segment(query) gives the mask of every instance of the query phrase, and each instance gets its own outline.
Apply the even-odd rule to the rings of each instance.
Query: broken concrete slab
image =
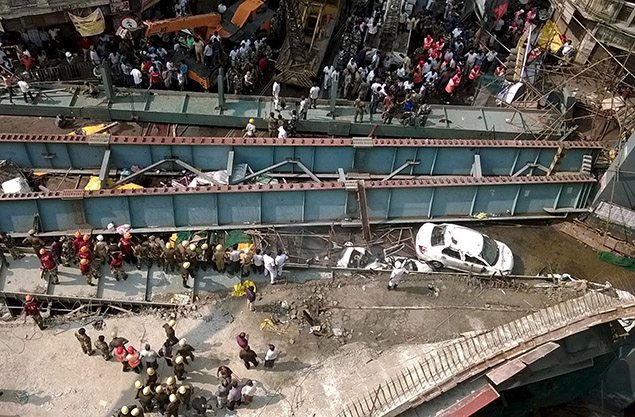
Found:
[[[3,268],[0,272],[0,280],[3,290],[7,292],[15,292],[41,294],[47,293],[47,282],[40,278],[40,263],[38,258],[34,255],[28,255],[18,260],[9,259],[10,268]]]

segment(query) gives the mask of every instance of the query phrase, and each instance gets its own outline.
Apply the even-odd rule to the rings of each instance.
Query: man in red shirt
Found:
[[[117,281],[121,279],[127,280],[127,273],[123,269],[123,265],[124,257],[120,252],[117,256],[113,256],[112,261],[111,259],[110,266],[111,272]]]
[[[126,233],[120,240],[119,247],[123,255],[126,262],[131,264],[136,263],[136,258],[134,254],[134,244],[132,241],[132,236],[130,233]]]
[[[81,275],[85,277],[87,281],[87,284],[91,286],[92,286],[96,285],[92,283],[93,273],[91,266],[91,261],[87,258],[83,258],[80,262],[80,269]]]
[[[59,284],[58,275],[58,268],[57,264],[54,259],[53,255],[44,248],[39,251],[41,266],[41,279],[52,281],[52,284]]]
[[[39,303],[30,295],[25,296],[25,303],[23,309],[25,316],[25,324],[26,322],[26,317],[30,315],[38,326],[41,331],[47,328],[43,323],[44,320],[40,314]]]

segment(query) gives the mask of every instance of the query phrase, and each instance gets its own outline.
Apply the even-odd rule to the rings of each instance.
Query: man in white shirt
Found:
[[[331,81],[332,67],[326,66],[324,67],[323,72],[323,80],[322,87],[324,91],[327,91],[329,86],[330,86]]]
[[[390,276],[390,280],[387,287],[389,291],[396,288],[402,279],[408,272],[403,266],[401,262],[398,261],[394,263],[394,268]]]
[[[317,100],[319,96],[320,92],[320,87],[316,85],[312,86],[314,87],[311,87],[309,92],[310,106],[314,109],[316,109],[317,104]]]
[[[279,97],[281,87],[279,83],[276,81],[274,81],[272,88],[272,97],[273,95],[274,99],[278,99]]]
[[[250,404],[253,400],[254,394],[255,396],[256,388],[252,380],[247,380],[247,381],[241,390],[242,399],[241,401],[241,405],[246,405]]]
[[[279,126],[278,129],[278,139],[286,139],[288,136],[287,132],[284,127],[285,126]]]
[[[256,249],[255,253],[252,258],[252,269],[254,273],[263,274],[264,272],[264,263],[263,256],[261,252],[261,249]]]
[[[212,58],[214,54],[214,51],[212,46],[209,42],[204,48],[204,54],[205,66],[209,68],[212,64]]]
[[[284,253],[283,252],[282,250],[278,250],[277,257],[276,255],[275,261],[275,265],[277,269],[277,276],[282,278],[283,268],[286,263],[288,259],[288,255]]]
[[[29,98],[30,98],[32,103],[34,102],[34,98],[30,90],[30,86],[27,82],[23,80],[18,80],[17,84],[23,94],[24,99],[25,103],[28,102],[27,98],[27,94]]]
[[[91,45],[89,54],[91,62],[94,64],[92,65],[97,65],[101,64],[101,59],[97,52],[95,50],[93,46],[92,47]]]
[[[279,357],[279,352],[275,347],[273,344],[269,344],[268,349],[265,355],[264,361],[264,367],[267,368],[273,368],[275,362]]]
[[[141,71],[137,68],[135,68],[130,71],[130,75],[132,76],[135,89],[136,88],[140,88],[143,80]]]
[[[146,367],[149,367],[154,369],[158,369],[158,356],[157,352],[151,349],[150,344],[145,344],[144,349],[140,351],[140,356],[143,362],[145,362]]]
[[[265,277],[268,273],[270,276],[270,282],[273,286],[277,277],[277,271],[275,259],[271,255],[270,251],[268,249],[263,257],[265,273]]]
[[[298,108],[299,118],[302,120],[306,120],[308,111],[308,105],[307,101],[305,97],[302,97],[299,103],[299,110]]]

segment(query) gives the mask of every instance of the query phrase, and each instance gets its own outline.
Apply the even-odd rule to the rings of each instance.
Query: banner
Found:
[[[83,36],[88,37],[98,35],[104,32],[105,28],[105,21],[104,16],[100,8],[98,8],[89,15],[85,17],[81,17],[68,13],[69,17],[73,23],[78,32]]]

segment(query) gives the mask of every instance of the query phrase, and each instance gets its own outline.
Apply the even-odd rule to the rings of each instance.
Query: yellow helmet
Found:
[[[221,251],[223,250],[223,246],[220,244],[218,244],[215,249],[217,250],[215,251]]]
[[[150,367],[146,371],[149,376],[153,376],[155,373],[155,372],[154,368]]]
[[[181,356],[177,356],[175,359],[175,361],[178,365],[179,364],[183,363],[183,357]]]
[[[150,387],[144,387],[142,392],[143,392],[144,395],[149,395],[151,391]]]
[[[138,408],[134,408],[131,412],[131,415],[135,417],[138,416],[139,416],[140,412]]]
[[[201,249],[203,250],[207,250],[209,247],[210,246],[206,243],[204,243],[203,245],[202,243]]]
[[[191,263],[187,261],[182,264],[183,268],[188,269],[189,267],[190,269]]]
[[[252,118],[250,118],[249,121],[249,123],[254,124],[255,122],[256,121]]]
[[[180,388],[179,386],[178,392],[181,394],[185,394],[187,390],[186,386],[181,386]]]
[[[177,401],[177,397],[173,394],[172,393],[169,397],[169,401],[172,403],[176,402]]]
[[[196,244],[190,244],[188,248],[189,248],[190,251],[195,251],[196,249]]]
[[[137,380],[138,381],[135,381],[134,385],[136,389],[139,389],[143,387],[143,385],[141,381]]]
[[[167,324],[171,327],[174,327],[176,323],[177,322],[173,319],[169,320]]]
[[[122,415],[123,413],[124,415],[129,413],[129,410],[127,406],[123,406],[120,411],[121,411]]]
[[[166,381],[167,385],[174,385],[175,382],[174,377],[168,377]]]
[[[159,393],[161,393],[164,389],[165,388],[161,385],[158,385],[156,388],[156,392]]]

